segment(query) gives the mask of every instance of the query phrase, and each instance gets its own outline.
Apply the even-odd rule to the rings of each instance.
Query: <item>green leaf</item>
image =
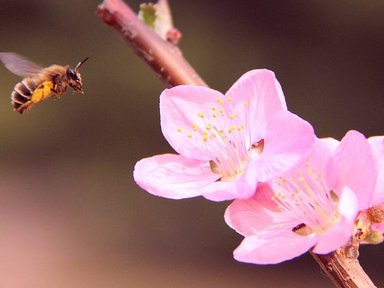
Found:
[[[155,29],[155,22],[157,18],[157,13],[155,5],[151,3],[147,4],[141,4],[140,6],[139,17],[145,24],[153,29]]]
[[[181,38],[181,34],[179,30],[173,26],[171,11],[167,0],[159,0],[156,4],[150,3],[144,3],[140,5],[140,10],[138,16],[146,25],[154,30],[162,39],[171,43],[176,46]]]

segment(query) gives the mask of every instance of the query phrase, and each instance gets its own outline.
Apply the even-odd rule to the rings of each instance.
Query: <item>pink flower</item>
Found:
[[[384,234],[384,136],[376,136],[368,138],[368,140],[377,169],[377,177],[374,192],[370,204],[366,209],[361,211],[356,221],[356,237],[361,243],[377,244],[384,241],[383,232]]]
[[[283,93],[280,86],[273,73],[267,70],[253,70],[243,75],[229,90],[225,95],[207,87],[184,85],[165,90],[160,97],[161,128],[165,137],[178,154],[164,154],[141,160],[136,164],[134,174],[135,181],[144,189],[155,195],[175,199],[194,197],[201,195],[210,200],[219,201],[237,198],[248,198],[255,192],[258,181],[265,181],[287,170],[309,151],[314,142],[314,133],[310,124],[293,114],[287,111]]]
[[[297,257],[312,248],[316,254],[327,254],[346,244],[355,232],[355,220],[360,210],[367,208],[370,204],[375,185],[377,172],[371,150],[365,137],[356,131],[349,131],[342,140],[334,153],[326,141],[317,141],[309,157],[285,174],[264,184],[259,185],[257,193],[250,199],[243,199],[235,200],[228,208],[225,214],[226,223],[246,238],[234,252],[235,259],[244,262],[260,264],[274,264]]]
[[[371,147],[378,170],[378,174],[376,183],[375,190],[372,201],[372,206],[380,206],[381,209],[384,209],[384,136],[377,136],[373,137],[369,137],[368,141]],[[382,233],[384,233],[384,222],[381,218],[382,221],[378,223],[374,223],[374,227],[373,228]],[[384,211],[381,210],[381,214],[384,214]]]
[[[368,141],[371,148],[377,167],[378,171],[377,182],[376,180],[375,190],[372,201],[372,205],[384,203],[384,136],[374,136],[376,137],[372,137],[368,138]]]

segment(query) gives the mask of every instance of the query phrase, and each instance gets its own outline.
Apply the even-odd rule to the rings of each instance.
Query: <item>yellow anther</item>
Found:
[[[178,128],[177,131],[177,132],[181,133],[182,132],[182,128]]]
[[[233,113],[229,115],[229,118],[232,120],[236,118],[236,114],[234,113]]]
[[[227,101],[230,102],[232,101],[232,98],[229,96],[227,96]]]
[[[202,113],[198,113],[197,116],[201,118],[204,118],[205,116],[206,115]]]
[[[217,113],[214,113],[213,112],[212,117],[217,118],[218,117]]]
[[[246,102],[243,102],[244,107],[249,107],[249,103],[245,101]]]
[[[195,131],[195,133],[198,129],[197,124],[193,123],[192,126],[193,131]]]
[[[220,98],[218,98],[217,101],[220,105],[223,105],[224,104],[224,100]]]
[[[216,111],[217,110],[215,106],[211,107],[211,109],[212,111]]]
[[[187,136],[190,140],[192,138],[192,134],[188,134]]]
[[[235,129],[235,126],[231,126],[228,130],[228,133],[232,133]]]

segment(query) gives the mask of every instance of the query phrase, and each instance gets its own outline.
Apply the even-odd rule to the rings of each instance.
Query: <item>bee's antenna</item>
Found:
[[[77,64],[75,68],[75,71],[78,71],[81,65],[89,59],[89,57],[86,57],[86,58]]]

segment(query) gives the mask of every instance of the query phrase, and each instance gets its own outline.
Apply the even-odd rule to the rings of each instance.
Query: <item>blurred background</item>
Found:
[[[0,288],[134,287],[333,287],[312,258],[306,255],[280,265],[262,266],[242,264],[233,260],[232,251],[243,239],[224,224],[223,214],[228,203],[215,203],[200,199],[175,201],[154,197],[137,187],[132,178],[133,165],[141,158],[172,151],[160,132],[158,98],[164,86],[144,63],[138,59],[113,30],[100,22],[95,14],[98,0],[34,0],[28,1],[0,0],[0,51],[15,51],[45,66],[53,63],[74,65],[88,55],[91,59],[82,67],[85,95],[68,93],[58,101],[50,99],[34,107],[23,115],[13,112],[9,96],[14,86],[20,79],[1,66],[0,71]],[[206,1],[170,0],[176,26],[184,33],[180,44],[185,56],[210,86],[224,92],[246,71],[256,68],[269,68],[275,72],[283,88],[290,109],[313,124],[318,136],[341,138],[348,129],[357,129],[367,136],[383,134],[384,81],[384,1],[330,1],[282,0]],[[361,263],[378,287],[384,287],[383,265],[384,245],[361,248]],[[141,1],[126,1],[136,10]]]

